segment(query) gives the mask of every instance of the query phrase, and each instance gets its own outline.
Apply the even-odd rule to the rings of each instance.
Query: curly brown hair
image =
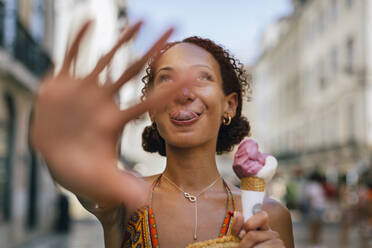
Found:
[[[145,98],[153,86],[155,75],[154,68],[156,59],[170,48],[179,43],[191,43],[200,47],[206,50],[215,58],[219,65],[223,82],[223,90],[226,96],[236,91],[238,98],[238,103],[236,111],[236,115],[232,118],[230,125],[221,125],[219,131],[216,149],[216,153],[220,154],[231,151],[236,144],[239,144],[242,139],[250,134],[250,125],[247,119],[241,115],[243,99],[245,97],[249,102],[251,93],[251,77],[244,68],[241,62],[235,58],[225,49],[211,40],[193,36],[180,41],[169,43],[150,60],[145,71],[146,75],[142,78],[142,82],[145,84],[142,90],[142,100]],[[166,156],[166,148],[164,139],[160,135],[156,127],[156,123],[152,123],[152,125],[145,127],[142,136],[142,146],[144,150],[152,153],[157,152],[162,156]]]

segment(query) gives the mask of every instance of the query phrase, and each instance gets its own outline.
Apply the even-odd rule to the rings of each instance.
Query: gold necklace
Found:
[[[194,240],[197,240],[197,236],[198,218],[198,197],[204,193],[209,189],[214,186],[221,177],[222,176],[218,176],[211,184],[206,187],[196,195],[193,195],[189,193],[184,190],[179,186],[163,174],[162,175],[163,177],[174,186],[184,194],[184,197],[192,203],[194,204],[194,213],[195,217],[194,228]]]

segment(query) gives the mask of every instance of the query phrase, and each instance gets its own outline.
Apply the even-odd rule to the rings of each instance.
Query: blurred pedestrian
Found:
[[[319,171],[314,171],[308,176],[308,181],[305,186],[305,194],[306,200],[308,204],[309,210],[308,214],[309,226],[309,243],[314,247],[320,247],[321,243],[322,234],[323,228],[323,217],[327,204],[325,193],[322,185],[324,178]]]
[[[294,168],[292,172],[292,176],[287,185],[286,189],[286,193],[284,197],[285,202],[288,209],[292,210],[292,214],[296,214],[300,219],[303,215],[306,215],[306,206],[304,198],[304,188],[306,181],[306,180],[303,174],[303,169],[299,166],[298,166]]]
[[[341,214],[340,240],[340,247],[348,247],[349,243],[349,238],[350,228],[352,225],[353,221],[355,221],[355,204],[353,201],[353,193],[350,187],[347,183],[347,178],[346,174],[344,174],[340,176],[339,181],[339,202]]]
[[[356,206],[357,220],[358,225],[359,229],[359,233],[361,242],[361,248],[366,248],[371,247],[370,243],[372,240],[372,173],[368,171],[363,175],[367,175],[362,178],[357,190],[358,196],[358,202]]]

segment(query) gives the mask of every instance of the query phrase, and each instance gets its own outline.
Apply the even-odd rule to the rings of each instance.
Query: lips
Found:
[[[170,115],[171,122],[177,125],[190,125],[197,121],[200,118],[201,114],[190,110],[180,110],[173,112]]]

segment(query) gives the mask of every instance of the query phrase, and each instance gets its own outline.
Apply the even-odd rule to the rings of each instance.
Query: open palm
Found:
[[[122,86],[140,71],[151,55],[163,47],[173,30],[168,30],[143,57],[130,66],[115,83],[99,85],[98,76],[111,60],[121,45],[133,37],[142,24],[138,23],[130,28],[110,51],[98,61],[97,65],[89,75],[83,78],[72,77],[69,72],[72,63],[78,52],[80,43],[91,23],[87,22],[81,29],[66,55],[61,71],[55,76],[49,76],[45,78],[39,90],[35,106],[31,132],[31,142],[47,162],[49,170],[56,181],[74,193],[101,204],[114,206],[123,202],[129,209],[134,209],[144,201],[146,188],[140,180],[130,174],[117,169],[117,143],[123,128],[126,123],[151,109],[156,109],[165,105],[180,87],[184,87],[187,80],[180,80],[176,83],[154,92],[146,100],[123,111],[115,104],[114,97]]]

